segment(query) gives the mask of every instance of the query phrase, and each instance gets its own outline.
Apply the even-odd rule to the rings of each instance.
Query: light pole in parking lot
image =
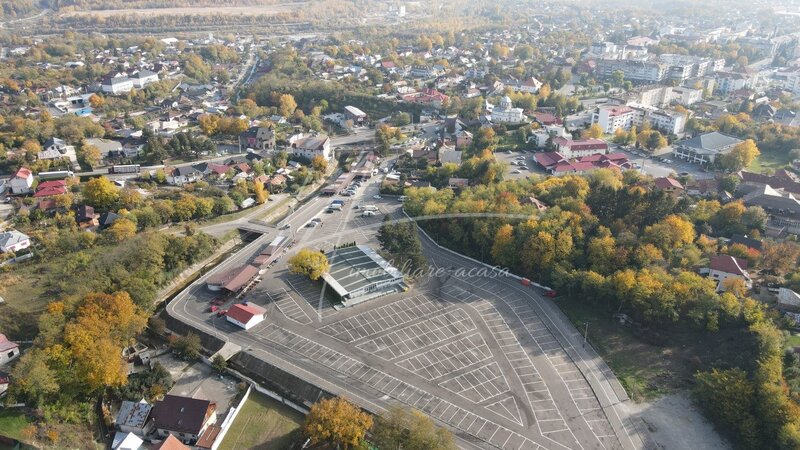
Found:
[[[585,348],[587,342],[588,336],[588,330],[589,322],[585,322],[585,328],[584,337],[582,345],[582,348],[586,349]]]

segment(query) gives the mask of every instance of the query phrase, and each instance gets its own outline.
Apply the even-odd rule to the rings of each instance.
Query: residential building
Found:
[[[695,89],[682,86],[670,88],[671,92],[670,100],[685,106],[689,106],[703,100],[703,89]]]
[[[438,153],[438,159],[441,164],[446,164],[451,163],[459,165],[462,163],[462,157],[463,151],[457,150],[455,148],[443,145],[439,148]]]
[[[654,184],[656,189],[663,191],[673,196],[678,196],[682,194],[684,190],[683,185],[678,181],[671,177],[659,177],[654,179]]]
[[[553,143],[557,152],[567,159],[571,159],[598,154],[604,154],[608,152],[608,143],[600,139],[582,139],[576,140],[559,137],[553,138]]]
[[[167,394],[162,401],[156,403],[151,412],[154,422],[154,426],[159,437],[165,438],[171,434],[184,443],[191,445],[195,444],[208,429],[215,424],[217,419],[216,412],[217,407],[216,403],[207,400],[197,399]]]
[[[184,166],[180,167],[177,167],[168,172],[166,180],[168,184],[178,186],[199,181],[203,176],[202,172],[190,166]]]
[[[450,97],[434,89],[426,88],[422,90],[423,91],[402,95],[402,100],[408,103],[413,103],[437,109],[441,109],[444,103],[448,102]]]
[[[757,74],[752,74],[736,72],[729,72],[721,71],[714,74],[715,82],[716,92],[722,94],[728,94],[740,90],[753,88],[757,80]]]
[[[765,210],[769,217],[769,221],[768,225],[774,228],[782,229],[794,234],[800,234],[800,202],[793,194],[780,190],[775,189],[767,185],[745,195],[742,199],[745,206],[759,206]]]
[[[697,164],[710,164],[714,163],[717,157],[728,153],[738,144],[742,142],[740,139],[717,132],[710,132],[695,137],[677,142],[673,147],[673,156]]]
[[[800,195],[800,177],[784,169],[779,169],[772,175],[761,174],[745,171],[738,172],[737,175],[741,181],[738,190],[744,190],[748,187],[760,188],[768,185],[776,189],[780,189],[786,192]]]
[[[791,92],[794,96],[800,95],[800,70],[795,70],[787,75],[784,87]]]
[[[554,139],[558,137],[565,139],[571,139],[572,135],[566,131],[564,127],[560,125],[547,125],[532,131],[531,135],[528,139],[528,143],[532,143],[537,148],[545,148],[547,144],[548,140]]]
[[[25,234],[15,230],[11,230],[0,233],[0,253],[13,252],[17,252],[26,248],[30,247],[31,242],[29,237]]]
[[[33,182],[33,174],[31,170],[22,166],[15,174],[13,178],[9,181],[9,188],[13,194],[26,194],[30,193]]]
[[[656,129],[667,135],[672,134],[676,135],[684,132],[687,120],[686,114],[684,113],[673,110],[656,110],[654,111],[648,111],[646,115],[646,120],[651,124],[652,128]]]
[[[45,141],[42,147],[44,151],[57,151],[61,154],[67,153],[67,146],[65,142],[59,138],[51,137]]]
[[[34,197],[38,198],[56,196],[65,194],[67,191],[66,183],[65,180],[47,180],[49,181],[44,181],[38,184],[35,192]]]
[[[130,76],[130,79],[134,88],[141,89],[152,83],[158,82],[159,78],[158,74],[147,70],[141,70]]]
[[[266,319],[266,309],[252,303],[251,301],[247,303],[235,304],[230,307],[226,313],[226,317],[227,321],[246,330],[248,330]]]
[[[274,131],[271,127],[253,126],[240,134],[238,139],[239,145],[239,151],[243,152],[247,149],[267,150],[274,149],[276,144],[276,140]]]
[[[725,291],[725,286],[724,281],[732,279],[739,279],[743,281],[747,289],[752,289],[752,281],[749,274],[746,269],[748,265],[746,260],[741,259],[726,255],[711,256],[708,277],[718,282],[717,291]]]
[[[108,76],[101,82],[101,90],[106,93],[114,95],[118,95],[130,92],[134,88],[134,84],[132,80],[125,76]]]
[[[125,432],[117,432],[114,436],[111,446],[111,450],[139,450],[142,448],[144,441],[140,437],[133,433]]]
[[[153,450],[190,450],[190,448],[186,446],[179,440],[174,436],[170,434],[167,438],[160,443],[153,447]]]
[[[539,89],[543,86],[542,82],[533,77],[532,77],[520,82],[508,85],[516,92],[520,92],[534,94],[538,93]]]
[[[665,79],[667,72],[667,66],[661,63],[648,61],[644,59],[625,59],[621,60],[604,58],[597,61],[597,72],[600,77],[605,78],[610,78],[615,71],[621,71],[624,75],[624,79],[634,82],[641,83],[657,83]]]
[[[633,109],[627,106],[612,106],[604,105],[596,108],[592,115],[592,124],[598,124],[605,134],[613,134],[617,129],[630,130],[633,124],[634,117],[634,113]]]
[[[20,355],[19,345],[16,343],[9,340],[5,335],[0,333],[0,366],[2,366],[16,358]]]
[[[115,424],[118,431],[129,433],[133,433],[139,436],[145,436],[150,433],[154,425],[153,419],[151,415],[152,406],[143,399],[138,402],[127,401],[123,401],[117,415]]]
[[[290,137],[288,141],[289,143],[289,153],[296,155],[303,156],[311,160],[316,156],[321,155],[326,160],[330,160],[333,156],[330,146],[330,138],[326,135],[306,135],[300,133]]]
[[[526,122],[527,119],[522,108],[514,108],[512,102],[508,96],[504,96],[501,100],[499,106],[495,107],[491,110],[491,119],[493,123],[504,124],[518,124]]]

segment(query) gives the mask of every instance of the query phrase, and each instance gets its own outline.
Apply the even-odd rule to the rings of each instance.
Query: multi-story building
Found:
[[[800,95],[800,70],[797,70],[788,74],[784,85],[786,89],[790,91],[795,95]]]
[[[634,119],[634,113],[633,109],[627,106],[601,106],[596,108],[592,115],[592,124],[598,124],[606,135],[613,133],[618,129],[630,130]]]
[[[288,141],[290,146],[289,153],[306,157],[310,160],[316,156],[321,155],[325,160],[329,160],[333,157],[330,147],[330,138],[326,135],[306,135],[300,133],[290,137]]]
[[[657,129],[663,133],[668,134],[679,134],[684,132],[687,119],[686,114],[672,110],[657,110],[653,111],[648,111],[646,118],[654,129]]]
[[[674,87],[670,88],[671,91],[670,100],[682,105],[688,106],[701,101],[703,97],[703,93],[702,89],[695,89],[681,86],[679,87]]]
[[[722,94],[726,94],[743,89],[749,89],[753,87],[757,80],[757,74],[752,74],[737,72],[721,72],[716,73],[715,77],[716,85],[716,91]]]
[[[605,154],[608,150],[608,143],[600,139],[585,139],[575,140],[562,137],[557,137],[552,140],[556,150],[555,151],[567,159],[571,159],[599,154]]]
[[[522,108],[514,108],[511,100],[508,96],[504,96],[501,100],[500,105],[491,109],[491,119],[493,123],[512,124],[517,124],[526,122],[526,117]]]
[[[132,80],[125,76],[110,76],[103,79],[101,86],[102,91],[113,95],[117,95],[129,92],[134,88],[134,84]]]
[[[615,71],[621,71],[624,75],[624,79],[634,82],[643,83],[657,83],[665,79],[667,72],[667,66],[659,62],[652,62],[645,59],[631,59],[621,60],[604,58],[597,61],[597,72],[600,77],[607,78],[611,77]]]

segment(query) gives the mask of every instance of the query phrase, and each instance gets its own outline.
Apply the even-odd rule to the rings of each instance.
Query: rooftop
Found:
[[[149,418],[152,406],[143,399],[139,402],[123,401],[117,416],[116,422],[118,426],[126,426],[134,428],[143,428]]]
[[[343,297],[354,291],[373,283],[380,282],[402,277],[402,273],[368,246],[361,245],[333,250],[326,255],[330,265],[328,273],[322,275],[324,279],[339,295]]]

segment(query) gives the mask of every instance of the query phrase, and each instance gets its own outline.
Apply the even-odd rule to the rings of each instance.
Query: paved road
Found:
[[[462,448],[557,449],[627,449],[644,447],[634,433],[629,419],[615,408],[625,394],[600,359],[579,347],[580,336],[551,303],[512,278],[454,272],[450,268],[477,269],[478,265],[425,241],[425,252],[433,267],[444,270],[420,279],[409,292],[385,296],[342,310],[335,309],[318,285],[288,272],[283,257],[243,299],[266,306],[269,319],[245,333],[206,311],[212,295],[203,286],[205,275],[166,307],[169,314],[197,328],[237,344],[254,355],[338,395],[342,395],[377,413],[398,402],[421,410],[455,432]],[[342,211],[330,214],[321,212],[330,199],[315,197],[288,218],[289,230],[271,231],[221,264],[220,270],[246,263],[278,233],[291,233],[299,243],[290,252],[302,247],[329,249],[337,243],[354,241],[375,246],[375,233],[382,217],[363,218],[353,204],[373,203],[384,213],[398,217],[400,204],[393,198],[372,199],[378,185],[367,183]],[[303,225],[316,215],[323,219],[323,227],[307,228]]]

